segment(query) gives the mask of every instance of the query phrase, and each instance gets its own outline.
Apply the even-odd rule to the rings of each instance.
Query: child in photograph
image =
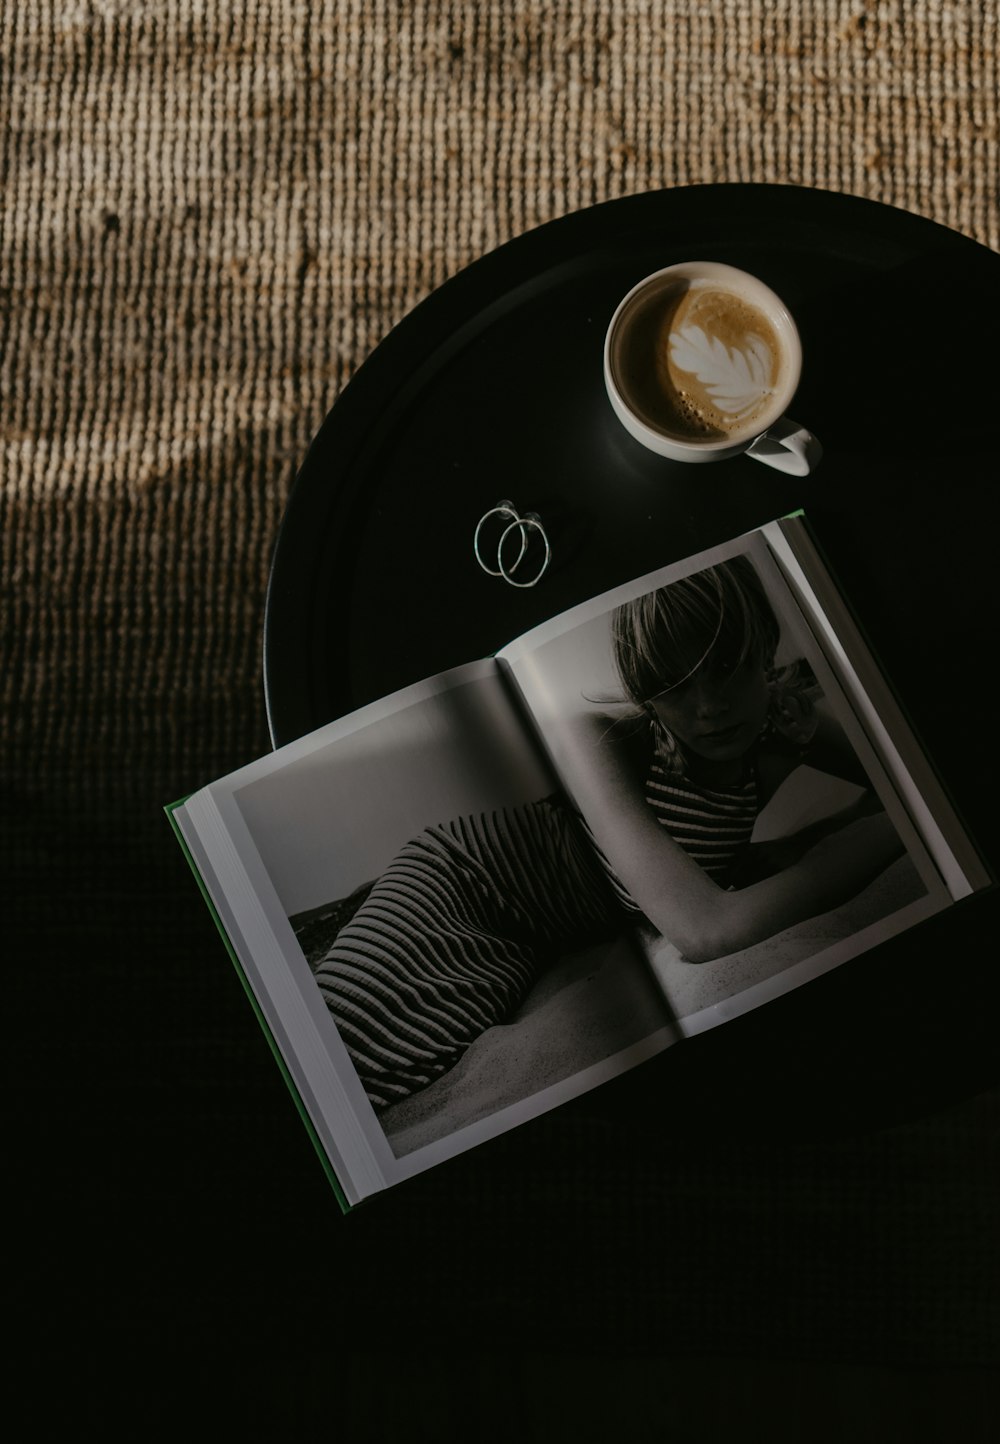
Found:
[[[640,913],[692,963],[734,952],[840,903],[860,890],[902,851],[898,837],[869,791],[850,810],[766,849],[750,844],[755,819],[785,778],[804,761],[867,785],[853,752],[824,706],[808,668],[773,666],[780,629],[752,564],[742,557],[627,603],[611,617],[613,650],[624,696],[613,714],[592,710],[574,723],[574,793],[600,831],[600,847],[582,818],[559,796],[427,828],[402,849],[314,970],[316,979],[374,1107],[380,1109],[411,1095],[451,1068],[476,1038],[514,1013],[545,967],[567,952],[617,935]]]
[[[852,748],[829,710],[806,662],[775,667],[780,627],[751,561],[739,557],[619,606],[611,618],[612,650],[626,705],[612,713],[588,713],[578,720],[580,800],[600,820],[601,850],[623,907],[637,909],[693,963],[739,951],[851,897],[902,852],[902,844],[874,794]],[[751,844],[756,817],[791,773],[803,763],[864,787],[857,803],[775,844]]]

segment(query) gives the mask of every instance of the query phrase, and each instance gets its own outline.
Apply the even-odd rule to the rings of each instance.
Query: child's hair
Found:
[[[752,562],[742,555],[620,605],[610,619],[614,662],[626,697],[635,705],[645,709],[654,698],[687,680],[706,664],[716,664],[732,671],[753,654],[765,670],[771,669],[780,634],[779,625]]]

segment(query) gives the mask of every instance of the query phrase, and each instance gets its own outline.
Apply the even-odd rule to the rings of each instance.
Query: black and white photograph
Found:
[[[265,1011],[290,982],[300,1020],[290,1031],[293,1071],[314,1048],[324,1054],[339,1113],[349,1110],[372,1167],[402,1178],[540,1114],[694,1035],[778,997],[904,930],[949,903],[948,883],[905,807],[908,771],[879,752],[857,713],[872,701],[857,687],[851,705],[822,639],[822,610],[807,621],[808,583],[793,589],[776,560],[784,534],[773,527],[640,578],[521,635],[496,655],[430,678],[321,729],[217,785],[216,804],[261,911],[240,951]],[[290,1029],[278,1006],[271,1031]]]
[[[799,607],[765,548],[721,548],[719,564],[696,571],[668,570],[653,590],[637,591],[647,579],[581,609],[585,620],[558,618],[502,652],[563,779],[589,824],[622,905],[633,913],[650,967],[687,1034],[767,1000],[913,922],[941,892],[938,880]]]
[[[465,668],[367,712],[349,734],[335,736],[236,791],[235,798],[277,898],[393,1153],[401,1158],[479,1123],[482,1136],[532,1115],[660,1050],[679,1036],[576,815],[515,707],[500,669],[487,662]]]

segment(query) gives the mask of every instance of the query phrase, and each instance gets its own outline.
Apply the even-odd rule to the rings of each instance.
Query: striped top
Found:
[[[709,788],[671,770],[658,750],[654,755],[645,786],[645,797],[660,822],[692,858],[717,882],[724,882],[736,860],[750,840],[759,810],[758,782],[755,769],[751,769],[742,781],[728,788]]]
[[[555,797],[427,828],[402,848],[314,968],[316,980],[374,1109],[381,1110],[424,1088],[456,1064],[476,1037],[512,1016],[548,962],[565,952],[618,932],[623,913],[640,911],[603,854],[585,821]],[[669,755],[659,743],[646,778],[645,798],[678,843],[721,885],[752,832],[759,806],[755,768],[734,789],[705,789],[671,770]]]
[[[565,952],[590,945],[621,930],[621,916],[597,860],[570,810],[554,798],[453,820],[424,830],[402,848],[314,969],[316,980],[373,1106],[379,1110],[423,1088],[454,1065],[477,1036],[510,1018],[547,964]]]
[[[674,756],[657,731],[653,755],[644,785],[644,796],[660,823],[677,843],[722,887],[728,887],[730,871],[750,841],[760,808],[759,790],[756,766],[750,761],[742,779],[729,788],[708,788],[675,769]],[[600,846],[589,824],[581,817],[580,821],[608,877],[619,905],[632,913],[641,911]]]

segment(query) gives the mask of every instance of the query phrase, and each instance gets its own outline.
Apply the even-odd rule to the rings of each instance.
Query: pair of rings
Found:
[[[488,575],[502,578],[512,586],[526,588],[536,586],[551,562],[551,550],[547,535],[538,514],[533,511],[520,515],[510,500],[501,500],[481,517],[475,529],[473,546],[477,562]],[[496,568],[489,565],[482,555],[481,540],[484,527],[495,515],[504,519],[494,524],[502,527],[496,547]],[[535,567],[535,574],[528,580],[516,579],[513,575],[530,550],[531,556],[529,560]],[[513,553],[514,541],[510,540],[516,531],[520,540],[520,547],[512,562],[508,560]]]

